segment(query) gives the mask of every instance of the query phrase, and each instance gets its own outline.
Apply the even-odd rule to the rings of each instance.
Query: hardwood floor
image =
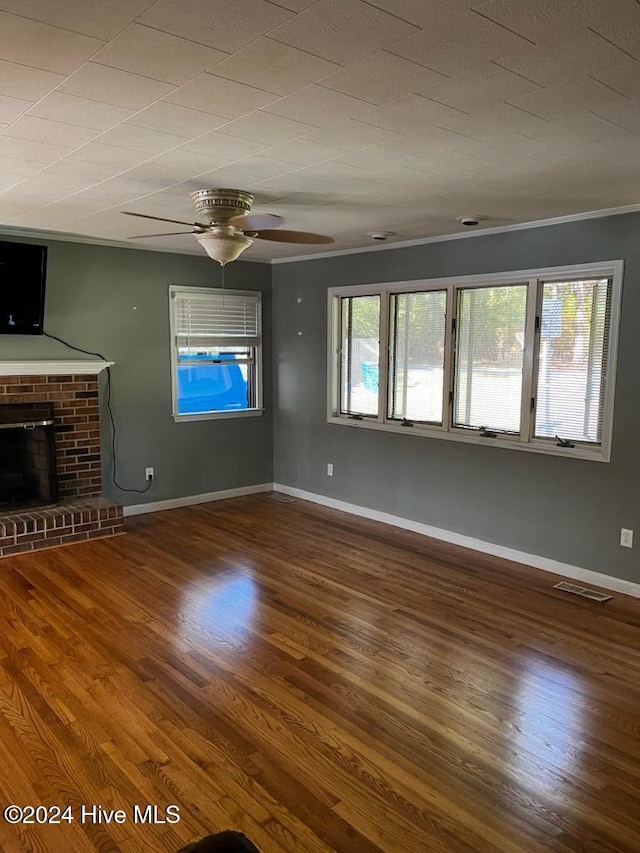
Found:
[[[556,577],[299,501],[285,503],[265,494],[128,519],[129,535],[0,561],[0,800],[3,804],[72,806],[72,823],[12,826],[0,818],[0,848],[3,853],[170,852],[207,833],[232,828],[243,830],[266,853],[412,853],[472,851],[639,851],[640,842],[640,602],[618,595],[602,606],[552,590]],[[179,806],[180,823],[134,823],[134,805]],[[125,810],[125,823],[81,823],[81,804]]]

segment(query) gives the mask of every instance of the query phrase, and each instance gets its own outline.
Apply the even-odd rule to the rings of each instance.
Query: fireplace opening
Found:
[[[53,403],[44,402],[35,404],[0,404],[0,512],[11,512],[19,509],[54,505],[57,501],[57,486]]]

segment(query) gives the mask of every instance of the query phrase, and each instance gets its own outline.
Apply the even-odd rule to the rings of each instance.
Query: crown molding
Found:
[[[480,229],[476,229],[472,231],[458,232],[435,236],[362,247],[315,253],[284,258],[271,259],[270,264],[275,265],[310,260],[314,260],[356,254],[383,251],[457,240],[473,238],[568,223],[597,218],[602,218],[636,212],[640,212],[640,203],[629,205],[568,215],[546,219]]]
[[[125,241],[83,235],[70,232],[61,232],[50,230],[23,228],[0,224],[0,236],[19,237],[40,240],[49,240],[76,243],[111,248],[118,248],[131,249],[140,251],[157,252],[172,254],[186,255],[208,259],[207,255],[202,252],[199,247],[181,250],[172,248],[165,248],[158,246],[135,244]],[[243,257],[242,261],[252,263],[271,263],[267,260],[263,260]]]
[[[640,212],[640,203],[584,212],[557,217],[461,232],[454,232],[442,235],[389,242],[382,245],[374,245],[291,256],[285,258],[263,259],[253,258],[243,255],[240,262],[274,265],[343,256],[355,254],[384,251],[456,240],[473,238],[587,220],[631,213]],[[0,224],[0,235],[42,240],[51,240],[126,249],[203,257],[202,253],[194,247],[182,250],[130,243],[126,241],[87,236],[74,233],[15,227]]]
[[[22,361],[12,360],[2,361],[0,363],[0,376],[39,376],[68,375],[96,375],[105,369],[112,366],[115,362],[98,360],[93,361],[85,360],[26,360]]]

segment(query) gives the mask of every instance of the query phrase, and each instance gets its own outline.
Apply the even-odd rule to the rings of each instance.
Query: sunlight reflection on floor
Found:
[[[183,633],[185,639],[198,639],[201,643],[204,636],[226,645],[228,642],[236,643],[255,628],[255,622],[258,599],[258,588],[252,575],[245,570],[207,579],[190,589],[186,597],[183,610],[186,622]]]
[[[525,776],[535,780],[535,785],[550,794],[558,791],[577,772],[581,759],[581,745],[584,735],[583,707],[585,700],[582,681],[564,668],[555,667],[546,662],[529,660],[522,674],[516,696],[517,713],[513,737],[514,753],[512,760]]]

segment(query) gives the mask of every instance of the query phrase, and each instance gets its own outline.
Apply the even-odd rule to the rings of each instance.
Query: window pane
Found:
[[[444,371],[444,349],[446,306],[446,291],[431,291],[393,295],[391,303],[390,363],[389,368],[389,418],[442,424],[442,410]]]
[[[227,411],[248,409],[254,405],[250,398],[250,389],[253,384],[250,380],[254,359],[252,347],[236,347],[224,349],[214,347],[208,348],[178,347],[177,394],[178,414],[194,414],[215,411]]]
[[[558,437],[594,443],[601,442],[610,305],[610,280],[603,279],[595,281],[545,282],[543,286],[535,423],[535,437]]]
[[[341,392],[340,409],[342,413],[378,416],[378,402],[380,299],[378,295],[368,296],[342,298],[341,303]]]
[[[511,285],[502,287],[472,288],[459,290],[457,329],[454,407],[454,425],[475,428],[485,427],[489,429],[517,433],[520,429],[523,357],[527,290],[527,285]]]

